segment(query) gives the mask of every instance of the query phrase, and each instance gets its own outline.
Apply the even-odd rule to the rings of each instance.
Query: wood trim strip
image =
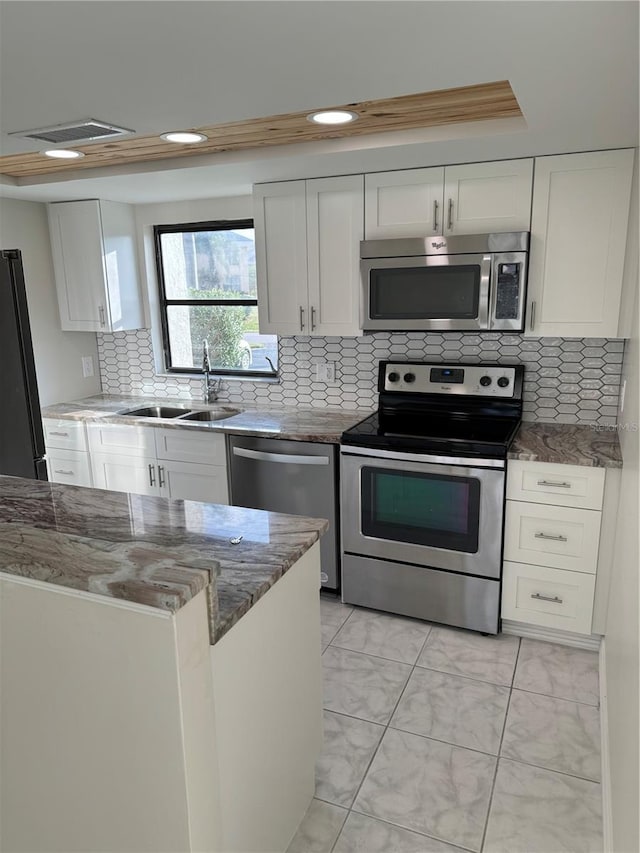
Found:
[[[349,137],[384,132],[417,129],[463,122],[520,117],[522,113],[509,82],[504,80],[495,82],[349,104],[328,109],[347,109],[358,113],[359,119],[351,125],[326,127],[308,122],[307,116],[312,110],[194,128],[209,137],[205,142],[194,145],[177,145],[160,140],[158,136],[142,136],[91,144],[69,146],[84,153],[84,159],[64,161],[51,159],[38,152],[24,153],[0,157],[0,174],[16,178],[59,173],[206,154]]]

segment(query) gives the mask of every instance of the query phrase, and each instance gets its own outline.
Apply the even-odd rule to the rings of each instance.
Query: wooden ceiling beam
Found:
[[[118,140],[68,146],[86,155],[80,160],[57,160],[36,152],[24,153],[0,157],[0,174],[19,178],[83,170],[238,150],[257,149],[273,146],[351,137],[386,132],[418,129],[451,124],[523,116],[508,80],[482,84],[362,102],[327,108],[349,110],[358,113],[358,121],[340,126],[324,126],[310,122],[306,117],[312,110],[188,129],[203,133],[208,137],[206,141],[193,145],[167,143],[156,136],[129,137]]]

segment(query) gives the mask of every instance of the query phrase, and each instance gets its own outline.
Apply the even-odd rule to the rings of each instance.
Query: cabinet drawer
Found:
[[[155,431],[157,459],[191,462],[196,462],[201,464],[226,466],[225,436],[221,434],[199,432],[185,428],[181,429],[159,429]]]
[[[55,419],[43,418],[43,424],[46,448],[50,448],[83,451],[87,450],[87,441],[84,421],[76,421],[65,419]]]
[[[526,563],[530,563],[580,572],[595,574],[596,570],[601,518],[601,513],[596,511],[512,501],[506,501],[504,560]]]
[[[600,510],[602,506],[605,474],[605,469],[570,465],[515,461],[508,461],[507,482],[507,499],[589,509]]]
[[[595,581],[595,575],[576,572],[571,572],[535,565],[504,562],[503,567],[502,618],[585,634],[591,633],[592,616]]]
[[[93,423],[88,425],[89,446],[92,453],[105,453],[134,456],[155,456],[155,449],[154,428],[131,425],[126,425],[107,423]]]
[[[53,449],[47,451],[47,465],[49,481],[89,487],[93,485],[91,473],[89,454],[81,451]]]

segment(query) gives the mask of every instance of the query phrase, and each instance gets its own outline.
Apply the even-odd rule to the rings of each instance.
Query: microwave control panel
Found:
[[[499,263],[497,272],[495,320],[518,320],[520,307],[520,295],[521,263]]]

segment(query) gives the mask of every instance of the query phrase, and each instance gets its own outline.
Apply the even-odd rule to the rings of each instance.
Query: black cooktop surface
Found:
[[[520,424],[520,419],[503,417],[450,415],[426,411],[408,414],[378,412],[370,416],[343,433],[341,443],[345,445],[365,447],[403,452],[417,452],[427,454],[472,457],[504,458]]]

